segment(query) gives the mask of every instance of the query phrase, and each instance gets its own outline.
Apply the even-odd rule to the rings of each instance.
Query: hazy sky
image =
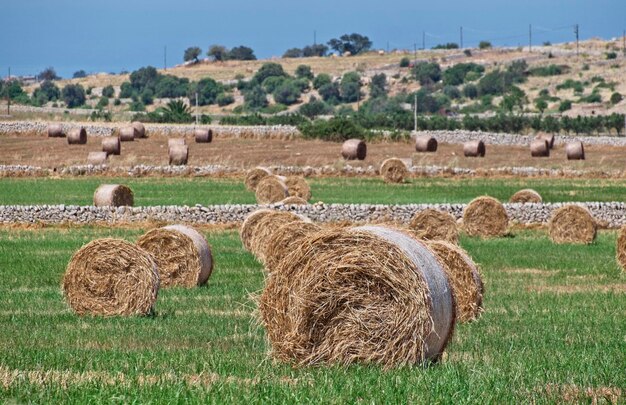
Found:
[[[581,39],[597,36],[607,38],[621,36],[626,26],[626,0],[430,0],[389,0],[383,1],[361,0],[310,1],[286,0],[246,1],[136,0],[0,0],[0,75],[5,76],[10,65],[13,74],[34,74],[51,65],[65,78],[80,69],[90,72],[116,72],[135,69],[146,65],[163,66],[164,46],[167,46],[167,62],[169,66],[182,62],[183,50],[189,46],[200,46],[205,53],[210,44],[217,43],[231,47],[241,45],[251,46],[259,58],[279,56],[287,49],[313,43],[313,31],[317,32],[318,43],[343,34],[356,32],[369,36],[376,48],[413,48],[414,43],[421,47],[423,30],[427,33],[426,47],[445,42],[459,42],[459,27],[464,26],[464,42],[466,46],[475,46],[482,38],[498,45],[528,44],[528,25],[532,24],[535,45],[545,41],[560,42],[573,40],[573,24],[579,23]]]

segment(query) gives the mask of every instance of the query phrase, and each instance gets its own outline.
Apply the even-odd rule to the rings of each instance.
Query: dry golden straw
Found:
[[[308,205],[308,202],[302,198],[293,196],[295,197],[288,197],[280,201],[281,204],[286,205]]]
[[[151,230],[142,236],[136,243],[141,247],[153,255],[154,259],[157,264],[162,286],[177,286],[192,287],[205,284],[211,275],[213,267],[213,259],[211,249],[203,235],[194,229],[183,225],[173,225]]]
[[[569,243],[588,244],[592,243],[595,239],[596,235],[597,225],[595,220],[591,214],[586,208],[576,205],[566,205],[554,211],[549,222],[549,235],[553,242],[559,244]]]
[[[458,242],[458,231],[456,219],[449,213],[432,209],[426,209],[415,214],[409,224],[409,228],[418,238],[426,240],[442,240],[457,244]]]
[[[103,184],[96,189],[93,199],[94,203],[94,206],[112,206],[116,207],[121,206],[134,206],[134,198],[132,190],[128,187],[124,185],[110,184]]]
[[[63,280],[63,290],[65,298],[72,309],[79,315],[145,315],[151,312],[157,297],[159,286],[159,277],[156,265],[149,253],[135,245],[124,240],[110,239],[98,239],[87,244],[75,253],[68,264]]]
[[[524,189],[517,192],[510,198],[509,203],[541,203],[542,199],[541,195],[533,189]]]
[[[244,180],[246,188],[250,191],[255,191],[258,184],[262,179],[272,174],[270,170],[266,168],[262,167],[257,167],[248,171]]]
[[[470,236],[489,237],[500,237],[505,235],[507,231],[509,219],[504,206],[495,198],[484,196],[475,199],[468,204],[464,211],[463,218],[463,226],[465,230]]]
[[[310,222],[305,222],[298,218],[298,220],[286,223],[277,228],[271,235],[264,247],[264,254],[266,268],[268,272],[272,272],[275,267],[305,238],[323,229],[319,226]]]
[[[245,248],[255,255],[260,262],[264,263],[265,257],[264,252],[269,241],[272,237],[274,232],[283,225],[295,221],[308,222],[308,219],[287,211],[281,211],[269,210],[270,212],[261,211],[257,214],[256,212],[247,217],[242,226],[240,233],[241,238]]]
[[[299,197],[307,201],[311,198],[311,192],[310,187],[308,183],[303,176],[287,176],[285,182],[288,189],[288,193],[290,197]]]
[[[616,243],[616,258],[618,263],[624,272],[626,269],[626,226],[621,226]]]
[[[384,181],[388,183],[402,183],[408,175],[408,170],[406,164],[401,160],[397,158],[389,158],[382,162],[380,169],[380,173]]]
[[[278,176],[272,175],[264,178],[259,182],[256,188],[255,195],[258,204],[270,204],[279,202],[289,196],[288,188],[283,179]]]

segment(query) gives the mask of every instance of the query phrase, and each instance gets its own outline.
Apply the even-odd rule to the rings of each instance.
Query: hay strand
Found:
[[[429,135],[421,135],[416,137],[415,144],[415,148],[416,152],[436,152],[438,147],[438,143],[436,139]]]
[[[268,169],[264,167],[256,167],[256,168],[249,170],[246,175],[244,182],[246,187],[249,191],[255,191],[258,184],[262,179],[268,176],[272,175],[272,172]]]
[[[408,169],[405,163],[401,159],[395,158],[390,158],[383,161],[380,168],[380,173],[384,181],[388,183],[402,183],[408,175]]]
[[[284,181],[278,176],[272,175],[264,178],[259,182],[256,188],[255,195],[258,204],[270,204],[279,202],[289,196],[288,189]]]
[[[133,206],[134,202],[134,198],[132,190],[128,187],[124,185],[110,184],[103,184],[98,187],[95,192],[93,198],[94,206],[112,206],[116,207],[123,206]]]
[[[512,195],[509,201],[511,203],[541,203],[542,199],[541,195],[533,189],[522,189]]]
[[[70,130],[67,136],[67,140],[69,145],[82,144],[86,144],[87,142],[87,133],[84,127],[80,127],[78,128],[74,128]]]
[[[288,195],[291,197],[298,197],[303,199],[307,202],[311,197],[311,192],[310,187],[308,183],[303,176],[288,176],[285,180],[285,184],[288,189]]]
[[[456,219],[449,213],[432,209],[425,209],[415,214],[409,224],[409,228],[418,238],[426,240],[442,240],[457,244],[458,242],[458,231]]]
[[[472,200],[464,210],[463,219],[463,226],[466,232],[471,236],[477,236],[485,238],[490,237],[500,237],[505,235],[507,231],[509,218],[504,206],[495,198],[484,196]]]
[[[349,139],[344,142],[342,146],[341,153],[343,158],[347,160],[365,160],[367,153],[367,147],[365,141],[358,139]]]
[[[597,228],[596,221],[588,210],[582,206],[574,205],[566,205],[554,211],[549,222],[549,234],[551,239],[554,243],[561,244],[569,243],[574,244],[590,244],[595,240]]]

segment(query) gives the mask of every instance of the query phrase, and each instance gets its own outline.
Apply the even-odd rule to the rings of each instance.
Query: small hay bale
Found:
[[[87,142],[87,133],[84,127],[80,127],[78,128],[74,128],[70,130],[67,136],[67,140],[69,145],[80,144],[86,144]]]
[[[618,263],[623,271],[626,270],[626,226],[622,226],[619,231],[618,236],[616,243],[616,258]]]
[[[597,228],[596,221],[588,210],[582,206],[574,205],[566,205],[554,211],[549,222],[549,234],[551,239],[554,243],[561,244],[569,243],[576,244],[590,244],[595,240]]]
[[[168,152],[173,146],[182,145],[187,145],[186,140],[185,138],[170,138],[172,139],[168,139]]]
[[[172,145],[169,149],[168,153],[169,157],[169,165],[186,165],[188,161],[189,154],[187,145]]]
[[[511,203],[541,203],[542,199],[541,195],[533,189],[522,189],[514,194],[509,201]]]
[[[267,242],[271,239],[273,232],[281,226],[289,222],[300,221],[306,222],[308,219],[287,211],[265,210],[258,210],[247,216],[242,225],[240,232],[240,237],[245,248],[253,254],[262,262],[264,258],[263,254]]]
[[[138,138],[147,138],[146,133],[145,126],[140,122],[136,121],[131,123],[131,126],[135,128],[136,132],[135,133],[135,137]]]
[[[354,363],[375,364],[388,368],[419,364],[440,358],[453,332],[455,317],[454,299],[444,270],[433,252],[423,243],[402,232],[382,227],[370,226],[350,229],[330,229],[312,234],[293,247],[292,252],[280,262],[268,278],[260,299],[259,310],[275,358],[301,365],[333,364],[346,365]]]
[[[258,204],[270,204],[279,202],[289,196],[288,188],[283,180],[278,176],[272,175],[264,178],[257,185],[255,192],[255,196]]]
[[[48,137],[65,137],[65,133],[61,124],[49,124],[47,128],[47,131]]]
[[[342,146],[341,153],[343,158],[347,160],[365,160],[367,152],[367,147],[365,141],[358,139],[349,139],[344,142]]]
[[[120,155],[121,151],[121,147],[120,138],[117,136],[112,136],[110,137],[106,137],[102,139],[102,151],[106,152],[108,156],[109,155]]]
[[[571,142],[567,144],[565,148],[566,154],[568,160],[585,160],[585,155],[583,143],[578,141],[576,142]]]
[[[458,230],[456,220],[451,214],[433,209],[425,209],[415,214],[409,224],[409,228],[418,238],[426,240],[442,240],[457,244],[458,242]]]
[[[548,143],[549,150],[554,148],[555,135],[553,134],[542,133],[537,135],[536,134],[535,140],[546,140]]]
[[[280,201],[281,204],[286,205],[308,205],[308,202],[302,198],[294,196],[290,196]]]
[[[119,130],[119,137],[121,142],[125,142],[134,141],[135,138],[138,137],[138,133],[137,129],[133,126],[127,126],[129,127],[124,127]]]
[[[108,155],[106,152],[90,152],[87,158],[88,164],[95,165],[101,165],[106,163]]]
[[[408,175],[408,169],[405,163],[401,159],[395,158],[390,158],[383,161],[380,168],[380,173],[384,181],[388,183],[402,183]]]
[[[213,259],[211,249],[204,236],[194,229],[183,225],[173,225],[154,229],[141,236],[137,242],[140,247],[152,254],[158,268],[162,287],[175,286],[193,287],[204,285],[211,275],[213,268]]]
[[[198,143],[211,143],[212,141],[213,136],[213,132],[211,129],[197,128],[194,132],[195,138],[195,142]]]
[[[430,249],[435,252],[443,266],[452,288],[456,304],[456,318],[459,323],[467,322],[475,319],[479,317],[482,307],[484,288],[482,280],[477,266],[469,256],[465,250],[458,246],[444,241],[430,241],[427,244]]]
[[[64,274],[62,286],[64,296],[70,307],[79,315],[146,315],[152,312],[157,297],[159,286],[159,277],[156,265],[150,254],[136,245],[123,240],[113,239],[97,239],[80,248],[71,259]]]
[[[303,176],[289,176],[285,178],[285,183],[288,189],[288,195],[291,197],[298,197],[303,199],[307,202],[311,197],[311,192],[310,187],[308,183]]]
[[[98,187],[95,192],[93,198],[94,206],[111,206],[115,207],[124,206],[133,206],[134,202],[134,198],[132,190],[128,187],[124,185],[112,184],[103,184]]]
[[[463,219],[463,226],[465,230],[470,236],[489,237],[500,237],[505,235],[507,231],[509,219],[508,215],[503,205],[497,199],[486,196],[473,199],[464,210]]]
[[[268,272],[272,272],[277,265],[288,256],[295,247],[305,238],[323,229],[319,226],[310,222],[305,222],[300,219],[286,223],[277,228],[271,235],[264,246],[263,256],[265,261],[265,265]]]
[[[548,141],[544,139],[536,139],[531,142],[530,146],[531,156],[534,157],[550,157],[550,149],[548,145]]]
[[[272,175],[272,172],[268,169],[264,167],[256,167],[256,168],[249,170],[246,175],[244,182],[246,187],[249,191],[255,191],[258,184],[262,179],[268,176]]]
[[[438,147],[438,143],[436,139],[429,135],[421,135],[416,137],[415,144],[415,148],[416,152],[436,152]]]
[[[473,140],[464,143],[463,147],[464,157],[484,157],[486,152],[486,148],[484,142],[481,140]]]

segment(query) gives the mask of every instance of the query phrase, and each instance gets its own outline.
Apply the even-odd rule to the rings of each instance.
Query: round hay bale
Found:
[[[267,271],[272,272],[277,265],[286,257],[290,254],[293,249],[305,238],[323,229],[319,226],[310,222],[305,222],[298,218],[298,220],[286,223],[277,228],[271,235],[264,247],[263,255]]]
[[[380,168],[380,173],[384,181],[388,183],[402,183],[408,175],[408,170],[406,165],[401,159],[395,158],[390,158],[383,161]]]
[[[82,247],[74,254],[69,263],[63,278],[63,294],[70,307],[79,315],[146,315],[152,312],[157,297],[159,286],[159,277],[156,265],[150,254],[136,245],[123,240],[113,239],[99,239],[91,242]]]
[[[131,126],[135,128],[136,132],[135,133],[135,137],[138,138],[146,138],[146,133],[145,126],[140,122],[136,121],[131,123]]]
[[[188,161],[189,154],[187,145],[174,145],[169,148],[168,154],[169,156],[169,165],[186,165]]]
[[[549,234],[551,239],[554,243],[561,244],[569,243],[576,244],[590,244],[595,240],[597,228],[596,222],[592,215],[586,208],[576,205],[566,205],[554,211],[549,222]]]
[[[626,226],[622,226],[619,231],[617,240],[616,241],[616,258],[618,263],[622,269],[622,270],[626,270]]]
[[[137,136],[138,138],[138,133],[137,129],[133,126],[127,126],[129,127],[124,127],[119,130],[119,137],[121,142],[135,141],[134,140]]]
[[[128,187],[124,185],[110,184],[103,184],[98,187],[95,192],[93,198],[94,206],[111,206],[115,207],[124,206],[133,206],[134,202],[134,198],[132,190]]]
[[[482,307],[484,288],[482,280],[477,266],[469,256],[465,250],[458,246],[444,241],[431,241],[427,243],[429,248],[434,251],[442,264],[452,288],[456,304],[456,317],[457,321],[462,323],[476,319],[480,314]]]
[[[486,196],[473,199],[464,210],[463,219],[463,226],[465,230],[470,236],[489,237],[500,237],[506,234],[509,220],[508,215],[503,205],[497,199]]]
[[[576,142],[571,142],[567,144],[565,148],[566,154],[568,160],[585,160],[585,155],[583,143],[578,141]]]
[[[257,257],[263,263],[265,246],[271,238],[273,233],[281,226],[287,223],[297,221],[306,222],[307,219],[291,212],[271,210],[258,210],[247,216],[242,225],[240,232],[240,237],[245,248]]]
[[[432,209],[425,209],[415,214],[409,224],[409,228],[418,238],[426,240],[442,240],[457,244],[458,242],[458,232],[456,219],[449,213]]]
[[[541,203],[542,199],[541,195],[533,189],[522,189],[514,194],[509,201],[511,203]]]
[[[61,124],[49,124],[47,128],[47,131],[48,137],[65,137],[65,133]]]
[[[531,141],[530,148],[532,157],[550,157],[550,149],[548,145],[548,140],[542,139],[536,140]]]
[[[95,165],[101,165],[106,163],[108,155],[106,152],[90,152],[87,158],[88,164]]]
[[[436,152],[438,147],[438,143],[436,139],[429,135],[421,135],[416,137],[415,144],[415,150],[418,152]]]
[[[435,255],[425,244],[401,232],[383,227],[370,226],[350,229],[331,229],[315,233],[303,239],[277,266],[268,279],[260,300],[259,310],[275,358],[301,365],[332,364],[348,365],[352,363],[379,364],[386,368],[419,364],[429,360],[437,360],[444,350],[453,332],[455,317],[454,300],[449,283],[442,267]]]
[[[349,139],[344,142],[342,146],[341,153],[343,158],[347,160],[365,160],[367,152],[367,147],[365,141],[358,139]]]
[[[242,224],[240,231],[240,238],[245,249],[251,252],[252,246],[252,240],[256,233],[256,229],[261,219],[265,216],[278,211],[270,209],[259,209],[247,215]]]
[[[213,135],[213,131],[210,129],[198,128],[194,130],[195,138],[195,142],[198,143],[211,143],[212,141]]]
[[[168,151],[174,146],[183,145],[187,145],[186,140],[185,138],[172,138],[168,139]]]
[[[244,182],[246,187],[249,191],[255,191],[258,184],[262,179],[268,176],[272,175],[272,172],[268,169],[264,167],[256,167],[256,168],[249,170],[246,175]]]
[[[285,183],[280,177],[273,175],[263,178],[257,185],[255,192],[257,203],[262,204],[270,204],[279,202],[289,196],[288,189]]]
[[[553,149],[554,146],[555,136],[554,134],[541,133],[543,134],[538,134],[535,138],[535,140],[545,140],[549,143],[548,144],[549,149]]]
[[[285,183],[288,189],[288,195],[291,197],[298,197],[303,199],[307,202],[311,197],[311,192],[310,187],[308,183],[303,176],[289,176],[285,178]]]
[[[102,139],[102,151],[106,152],[108,156],[109,155],[120,155],[121,151],[121,147],[120,138],[117,136],[112,136],[110,137],[106,137]]]
[[[286,205],[308,205],[308,202],[302,198],[294,196],[292,196],[284,199],[280,201],[281,204]]]
[[[191,287],[203,285],[208,281],[213,269],[213,259],[211,249],[204,236],[194,229],[183,225],[173,225],[151,230],[139,238],[137,244],[152,255],[157,265],[162,287],[175,286]]]
[[[87,135],[86,131],[84,127],[80,127],[78,128],[74,128],[70,130],[67,136],[67,140],[69,145],[80,144],[86,144],[87,142]]]
[[[486,148],[484,142],[481,140],[473,140],[464,143],[463,147],[464,157],[484,157],[486,152]]]

